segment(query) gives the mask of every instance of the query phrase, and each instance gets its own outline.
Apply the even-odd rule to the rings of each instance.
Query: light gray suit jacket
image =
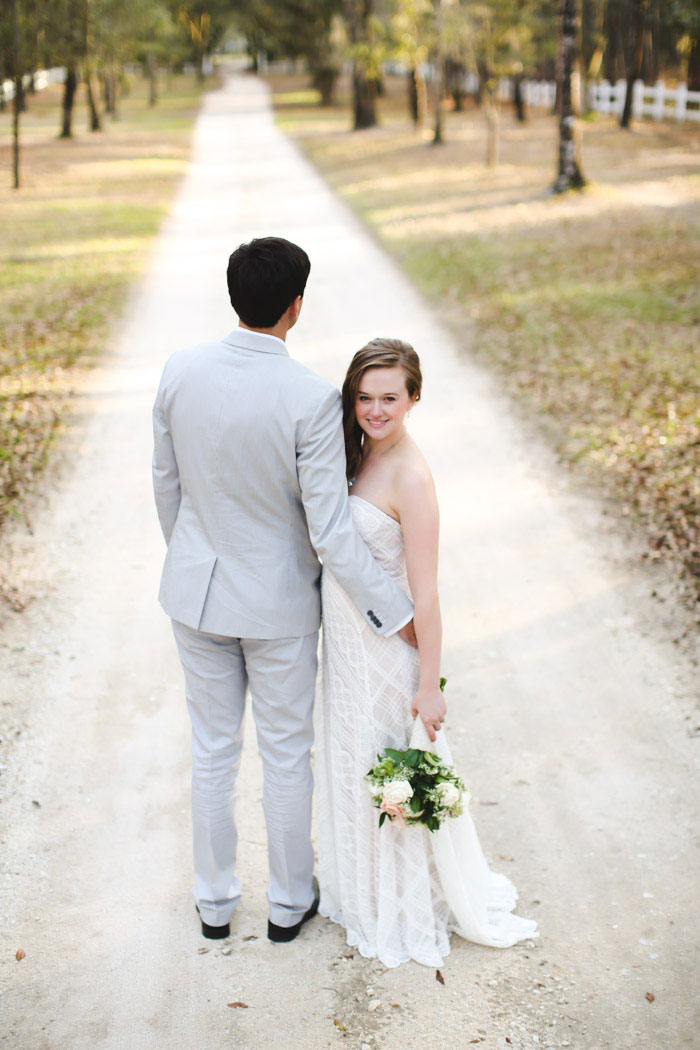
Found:
[[[168,547],[158,599],[169,616],[193,628],[226,636],[263,639],[302,636],[317,630],[320,622],[320,563],[322,558],[377,634],[391,633],[412,615],[410,598],[378,566],[354,527],[347,495],[341,401],[338,390],[289,356],[282,340],[238,327],[223,340],[177,351],[166,363],[154,407],[154,489],[159,518]]]

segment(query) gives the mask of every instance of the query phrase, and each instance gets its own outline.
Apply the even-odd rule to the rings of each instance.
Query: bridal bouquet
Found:
[[[436,753],[414,746],[410,746],[405,750],[386,748],[383,755],[378,755],[378,761],[365,776],[371,795],[373,805],[380,810],[379,828],[387,818],[404,826],[423,824],[432,832],[436,831],[447,818],[461,815],[470,798],[465,785],[452,766],[442,761]],[[413,744],[419,728],[423,730],[425,741],[430,741],[418,717],[411,742]]]

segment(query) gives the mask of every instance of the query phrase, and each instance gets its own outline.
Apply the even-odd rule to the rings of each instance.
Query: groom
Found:
[[[229,920],[241,896],[236,867],[237,832],[233,814],[233,793],[241,755],[245,693],[249,687],[264,775],[263,804],[267,829],[270,880],[268,938],[290,942],[319,907],[310,834],[313,783],[310,762],[317,643],[320,620],[319,558],[328,566],[377,634],[399,633],[414,645],[411,601],[377,565],[353,526],[347,495],[340,392],[288,355],[284,339],[299,317],[310,264],[305,251],[282,238],[265,237],[240,246],[229,258],[228,289],[240,326],[223,339],[175,352],[165,366],[154,407],[154,486],[158,515],[168,547],[158,598],[171,621],[185,676],[186,698],[192,725],[192,809],[196,904],[205,938],[228,937]]]

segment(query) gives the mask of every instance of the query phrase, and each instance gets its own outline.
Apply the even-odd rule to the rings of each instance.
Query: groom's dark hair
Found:
[[[239,318],[245,325],[255,328],[272,328],[296,298],[303,295],[310,270],[310,261],[305,251],[295,244],[279,237],[265,237],[255,239],[238,247],[229,258],[227,274],[228,286],[231,303]]]

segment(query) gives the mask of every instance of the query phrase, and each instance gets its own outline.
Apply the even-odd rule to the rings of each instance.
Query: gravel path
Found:
[[[697,867],[691,837],[692,666],[674,650],[670,628],[598,507],[571,491],[544,449],[513,418],[490,378],[462,357],[438,318],[273,125],[264,88],[252,79],[232,76],[223,90],[207,96],[197,127],[193,164],[148,269],[104,360],[85,382],[67,462],[29,531],[15,530],[3,552],[27,609],[7,616],[0,637],[4,804],[2,834],[3,923],[1,1044],[29,1050],[263,1048],[267,1047],[450,1050],[467,1046],[677,1049],[693,1043],[693,893]],[[501,952],[454,941],[440,984],[433,971],[411,963],[390,972],[346,949],[340,928],[316,918],[293,945],[272,945],[265,938],[266,859],[258,758],[250,732],[240,779],[241,867],[245,892],[228,943],[216,946],[201,939],[190,896],[188,726],[174,644],[155,597],[163,550],[150,491],[150,408],[163,360],[176,347],[226,334],[234,324],[223,280],[227,255],[238,242],[265,233],[283,234],[307,247],[313,268],[301,323],[290,337],[290,352],[338,383],[352,351],[378,333],[414,341],[425,365],[425,396],[410,422],[435,471],[442,507],[441,589],[446,627],[444,670],[449,679],[449,732],[455,757],[475,796],[473,811],[488,858],[519,885],[521,913],[539,919],[540,941]]]

